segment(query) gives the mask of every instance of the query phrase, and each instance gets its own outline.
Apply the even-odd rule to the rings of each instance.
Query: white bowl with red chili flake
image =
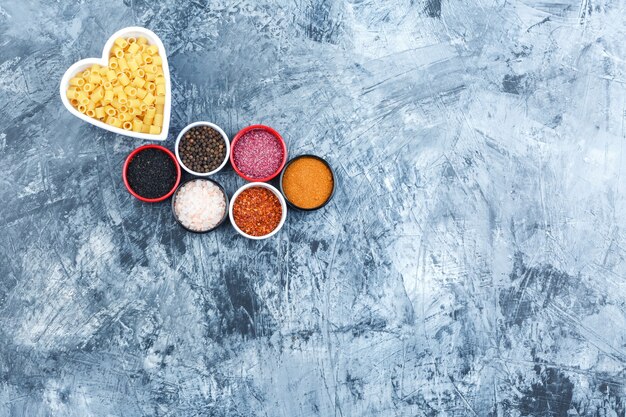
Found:
[[[276,234],[281,229],[285,222],[287,214],[287,207],[286,202],[279,190],[269,184],[260,182],[253,182],[244,185],[237,190],[230,201],[229,210],[229,215],[231,223],[236,231],[244,237],[255,240],[259,240],[266,239]]]

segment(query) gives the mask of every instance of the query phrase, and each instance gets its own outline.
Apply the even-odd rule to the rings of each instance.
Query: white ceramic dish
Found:
[[[60,84],[60,94],[62,102],[69,112],[79,118],[86,122],[106,130],[122,135],[148,140],[158,140],[162,141],[167,139],[169,129],[171,109],[171,89],[170,76],[166,52],[164,47],[161,41],[156,34],[149,30],[141,27],[128,27],[118,31],[111,36],[105,44],[101,58],[87,58],[74,63],[65,73]],[[108,65],[109,54],[116,38],[121,37],[127,38],[132,36],[137,37],[142,36],[148,39],[149,43],[157,46],[162,60],[162,65],[164,76],[166,83],[166,88],[162,132],[158,135],[133,132],[112,126],[81,113],[71,105],[66,95],[70,79],[76,74],[83,71],[95,63],[104,66]]]
[[[179,163],[183,169],[193,175],[201,177],[206,177],[214,174],[220,171],[225,166],[229,159],[230,155],[230,142],[228,137],[224,131],[218,126],[209,122],[200,121],[189,124],[181,131],[178,136],[175,143],[175,154]],[[183,162],[179,154],[179,145],[182,138],[187,131],[196,126],[208,126],[220,133],[224,142],[226,149],[225,158],[219,167],[212,171],[205,173],[196,172],[187,167]]]
[[[260,240],[268,238],[276,234],[283,226],[285,222],[287,214],[287,206],[284,198],[280,192],[276,188],[269,184],[261,182],[253,182],[244,185],[237,190],[230,201],[229,210],[229,215],[231,223],[236,231],[246,238],[256,240]],[[241,192],[251,187],[261,187],[269,190],[276,195],[280,202],[282,209],[282,215],[279,224],[273,231],[266,235],[262,236],[252,236],[242,231],[237,225],[234,219],[233,210],[235,202]]]

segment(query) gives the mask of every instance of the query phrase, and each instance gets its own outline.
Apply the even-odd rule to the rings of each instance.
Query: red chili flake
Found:
[[[233,150],[233,160],[238,169],[245,175],[255,179],[268,177],[276,173],[279,169],[284,156],[283,149],[278,138],[265,130],[255,129],[244,134],[236,143]]]
[[[253,236],[263,236],[272,232],[279,225],[282,215],[282,207],[279,200],[275,194],[266,188],[260,187],[253,187],[243,190],[236,199],[233,206],[233,214],[235,222],[242,231]]]

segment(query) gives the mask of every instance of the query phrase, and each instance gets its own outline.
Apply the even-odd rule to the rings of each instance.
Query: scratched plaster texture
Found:
[[[626,2],[622,0],[354,0],[350,2],[287,0],[206,1],[0,1],[0,416],[621,416],[626,414],[626,182],[622,179],[626,93]],[[186,234],[172,219],[169,204],[143,205],[126,193],[119,173],[126,154],[142,142],[108,133],[80,122],[61,107],[57,84],[65,69],[78,59],[98,55],[110,33],[129,25],[144,25],[159,34],[168,52],[173,87],[172,126],[167,147],[186,123],[199,120],[215,121],[231,135],[249,123],[269,123],[285,136],[291,155],[310,151],[328,158],[338,171],[338,188],[332,204],[317,213],[290,212],[284,229],[270,241],[252,242],[239,237],[229,225],[207,235]],[[217,176],[231,194],[244,182],[229,169]]]

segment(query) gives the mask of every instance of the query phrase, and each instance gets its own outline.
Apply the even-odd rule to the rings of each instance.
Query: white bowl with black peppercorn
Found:
[[[178,161],[183,169],[194,176],[203,177],[207,177],[218,172],[225,166],[229,159],[230,153],[230,142],[228,136],[220,127],[213,123],[202,121],[188,124],[179,134],[176,140],[175,147],[175,154]]]

